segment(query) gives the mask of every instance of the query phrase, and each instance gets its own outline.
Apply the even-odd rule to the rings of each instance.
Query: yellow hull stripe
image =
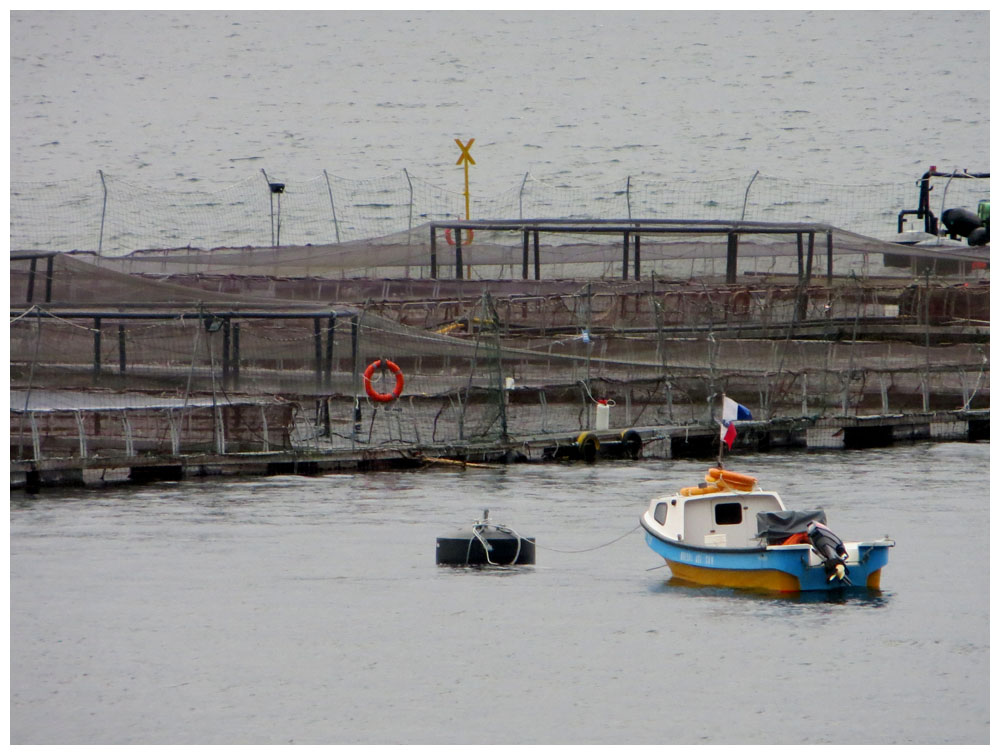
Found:
[[[712,586],[719,586],[748,589],[756,589],[786,592],[796,592],[800,590],[800,584],[797,578],[787,573],[775,570],[740,570],[705,568],[667,560],[667,563],[674,577],[689,582]],[[869,574],[865,585],[872,590],[880,590],[881,568]]]
[[[800,591],[800,585],[797,578],[787,573],[775,570],[740,570],[705,568],[667,560],[667,563],[673,575],[679,579],[705,585],[781,591]]]

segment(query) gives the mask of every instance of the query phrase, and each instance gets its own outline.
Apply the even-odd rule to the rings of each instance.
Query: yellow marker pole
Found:
[[[466,207],[466,219],[470,220],[470,203],[469,180],[469,165],[475,165],[475,161],[468,152],[474,142],[474,138],[470,138],[467,144],[463,144],[460,139],[456,138],[455,141],[461,150],[461,154],[455,165],[464,165],[464,170],[465,188],[464,192]]]

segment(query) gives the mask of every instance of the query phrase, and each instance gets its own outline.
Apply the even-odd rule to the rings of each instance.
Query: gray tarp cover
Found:
[[[809,522],[816,521],[826,525],[825,512],[821,509],[814,510],[788,510],[776,512],[761,512],[757,514],[757,537],[770,539],[777,538],[784,538],[796,533],[806,531]]]

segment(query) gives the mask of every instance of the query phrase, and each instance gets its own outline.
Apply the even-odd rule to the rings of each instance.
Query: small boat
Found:
[[[849,587],[880,589],[881,570],[888,562],[888,549],[896,544],[888,538],[862,542],[842,541],[827,525],[823,509],[787,510],[777,492],[761,490],[755,477],[713,467],[699,485],[682,488],[676,493],[652,499],[640,519],[648,545],[665,560],[675,579],[698,584],[786,592],[841,589]]]
[[[949,258],[949,254],[971,247],[988,247],[990,240],[990,203],[988,198],[979,199],[975,212],[964,207],[942,208],[941,217],[936,216],[931,207],[932,178],[947,178],[942,194],[947,197],[948,187],[953,179],[978,179],[982,183],[970,185],[982,187],[979,193],[988,197],[990,172],[972,173],[962,171],[942,172],[932,165],[918,182],[919,196],[917,209],[902,210],[898,213],[896,235],[885,239],[899,245],[914,247],[939,253],[934,257],[915,257],[909,254],[895,253],[883,253],[883,264],[888,267],[910,267],[916,264],[916,272],[947,275],[959,273],[966,274],[972,270],[985,269],[988,265],[988,255],[983,261],[967,261]],[[915,216],[922,224],[922,230],[915,228],[905,230],[908,216]]]

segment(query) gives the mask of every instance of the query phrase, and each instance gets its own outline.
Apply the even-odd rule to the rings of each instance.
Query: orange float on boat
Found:
[[[722,483],[736,490],[747,492],[752,491],[757,482],[757,478],[750,476],[718,468],[710,468],[705,478],[706,482],[717,484]]]

